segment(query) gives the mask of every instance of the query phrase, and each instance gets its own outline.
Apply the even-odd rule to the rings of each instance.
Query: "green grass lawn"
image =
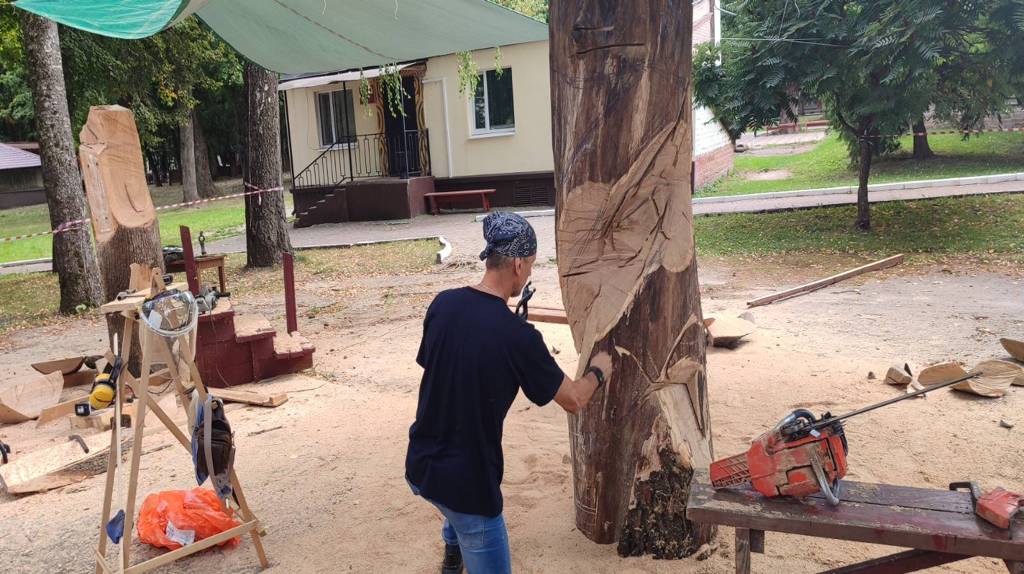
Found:
[[[1024,262],[1024,195],[1015,194],[879,203],[871,206],[872,229],[869,233],[854,230],[856,205],[759,214],[732,214],[694,218],[698,253],[706,255],[752,255],[798,253],[845,253],[879,255],[900,253],[992,255]]]
[[[971,176],[1024,171],[1024,133],[988,133],[975,136],[964,142],[959,135],[929,135],[929,142],[937,157],[918,162],[911,158],[912,138],[908,136],[901,139],[901,148],[896,154],[873,161],[870,183],[878,183]],[[800,154],[768,156],[735,155],[734,172],[724,179],[698,192],[698,196],[747,194],[852,185],[857,183],[856,169],[850,166],[846,146],[835,136],[829,136],[811,150]],[[786,179],[759,181],[747,179],[750,174],[773,170],[787,170],[792,174]]]
[[[337,286],[342,280],[356,277],[391,276],[425,272],[434,267],[438,243],[432,240],[422,240],[343,248],[303,250],[296,253],[295,278],[298,289],[309,288],[319,282]],[[63,320],[56,315],[59,303],[59,288],[57,276],[51,273],[20,273],[0,275],[0,335],[18,329]],[[283,292],[282,273],[280,268],[245,269],[245,254],[229,254],[226,260],[225,271],[229,289],[236,301],[243,301],[249,296]],[[310,310],[306,313],[316,314],[344,303],[345,293],[330,292],[336,299]],[[207,271],[203,279],[207,282],[213,281],[217,275],[212,271]],[[97,310],[87,310],[86,314],[99,316]]]
[[[179,225],[191,226],[194,239],[202,230],[211,242],[244,232],[244,207],[242,198],[214,202],[199,207],[174,209],[158,212],[162,245],[180,245]],[[0,237],[29,234],[50,229],[48,211],[46,205],[31,206],[0,211]],[[52,236],[42,236],[37,238],[0,243],[0,263],[21,260],[51,257]],[[150,188],[155,205],[162,206],[182,202],[182,190],[180,185]],[[242,192],[241,179],[217,182],[222,196]],[[285,192],[286,212],[290,214],[292,207],[292,194]]]

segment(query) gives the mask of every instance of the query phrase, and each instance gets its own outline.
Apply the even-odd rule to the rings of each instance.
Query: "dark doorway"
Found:
[[[387,102],[384,102],[384,114],[385,134],[388,150],[388,176],[404,178],[419,175],[421,171],[419,153],[420,144],[419,140],[420,132],[418,128],[415,96],[416,92],[415,85],[417,78],[413,77],[402,77],[402,84],[405,92],[403,103],[404,116],[400,113],[393,114]]]

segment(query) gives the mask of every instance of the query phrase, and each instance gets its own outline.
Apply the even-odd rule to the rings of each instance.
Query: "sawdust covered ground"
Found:
[[[424,309],[435,292],[472,281],[476,268],[465,266],[396,278],[378,277],[304,282],[300,287],[301,329],[317,344],[316,369],[309,376],[271,383],[292,393],[290,401],[276,410],[232,407],[231,415],[240,449],[236,465],[251,503],[267,525],[265,542],[274,572],[435,572],[440,548],[438,514],[409,492],[402,477],[407,431],[414,414],[419,371],[414,361]],[[1002,355],[998,335],[1024,335],[1024,284],[1018,271],[971,265],[956,260],[921,266],[908,265],[837,284],[816,293],[753,310],[759,330],[737,351],[714,350],[708,355],[714,451],[721,456],[741,451],[747,441],[795,407],[841,412],[900,392],[866,376],[872,370],[880,377],[891,362],[974,361]],[[1024,490],[1024,388],[1016,388],[1007,398],[986,400],[944,391],[854,419],[849,424],[851,479],[939,488],[954,480],[975,479],[985,485]],[[732,530],[721,528],[718,551],[709,560],[672,562],[618,558],[613,547],[593,545],[574,529],[566,418],[557,406],[538,408],[519,398],[505,424],[505,499],[515,572],[727,573],[732,571]],[[25,497],[0,496],[0,563],[4,572],[88,572],[101,502],[102,475],[56,491]],[[809,259],[792,257],[751,262],[737,259],[701,259],[705,315],[744,308],[744,300],[858,264],[861,260],[839,257]],[[754,571],[814,572],[888,552],[886,547],[768,534],[766,555],[754,557]],[[0,375],[23,371],[43,347],[86,352],[103,336],[103,325],[82,321],[74,325],[21,331],[8,338]],[[142,493],[191,485],[188,459],[178,447],[159,448],[167,439],[153,438],[154,450],[143,458]],[[161,572],[259,572],[249,542],[234,549],[211,551],[167,567]],[[574,370],[576,359],[567,327],[543,326],[543,333],[566,371]],[[536,270],[537,303],[559,304],[554,265],[546,262]],[[277,296],[265,295],[235,305],[260,311],[283,324]],[[943,567],[945,572],[1005,572],[995,560],[975,559]],[[14,442],[12,432],[27,438],[32,432],[10,427],[0,430],[5,441]],[[1017,422],[1015,430],[999,428],[1000,418]]]

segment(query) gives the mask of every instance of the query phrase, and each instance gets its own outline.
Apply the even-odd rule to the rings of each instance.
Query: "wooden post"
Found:
[[[139,137],[132,112],[125,107],[115,106],[92,106],[87,121],[80,133],[80,160],[89,204],[104,297],[106,301],[114,300],[119,292],[128,289],[130,280],[130,265],[136,262],[148,268],[163,267],[158,221],[146,180]],[[124,318],[119,314],[107,314],[108,334],[112,340],[114,333],[122,332]],[[136,372],[140,353],[137,338],[132,347],[130,371]]]
[[[200,288],[199,276],[195,258],[191,237],[190,228],[186,226],[179,226],[179,232],[182,245],[186,279],[189,289],[198,298]]]
[[[596,543],[619,542],[619,554],[678,558],[692,553],[713,536],[713,526],[688,522],[684,514],[693,469],[704,468],[712,461],[705,368],[705,343],[693,239],[690,178],[692,147],[691,63],[692,9],[689,0],[642,0],[616,3],[581,0],[554,0],[550,10],[550,51],[556,196],[556,237],[559,274],[565,308],[583,369],[588,357],[601,350],[612,354],[616,370],[612,383],[597,395],[583,412],[569,417],[577,528]]]
[[[750,574],[751,570],[751,562],[750,531],[745,528],[735,528],[735,570],[736,574]]]
[[[297,322],[297,314],[294,275],[294,258],[291,252],[286,252],[282,254],[283,265],[285,296],[285,307],[288,335],[298,331]]]

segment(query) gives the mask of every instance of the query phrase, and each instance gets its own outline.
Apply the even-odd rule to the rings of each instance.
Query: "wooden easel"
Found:
[[[141,377],[135,378],[124,368],[117,383],[117,413],[123,405],[125,386],[130,386],[136,396],[136,413],[132,419],[133,439],[131,451],[123,536],[121,541],[123,553],[120,568],[111,571],[105,559],[108,540],[106,526],[111,517],[117,463],[121,453],[119,435],[120,416],[116,416],[111,431],[111,444],[108,461],[99,543],[95,550],[96,574],[135,574],[149,571],[248,532],[251,536],[261,567],[269,566],[262,544],[260,523],[247,504],[241,485],[234,470],[229,474],[236,508],[224,507],[238,518],[241,524],[224,532],[134,565],[130,565],[130,551],[135,522],[138,476],[147,411],[151,410],[191,455],[191,440],[155,401],[149,391],[150,370],[154,363],[164,363],[183,407],[188,412],[193,388],[201,401],[206,401],[207,391],[194,362],[196,330],[172,340],[165,339],[144,325],[137,329],[143,301],[165,290],[158,268],[152,271],[152,277],[144,268],[142,273],[132,265],[132,286],[146,283],[148,287],[122,299],[109,302],[100,308],[105,314],[120,313],[125,317],[123,334],[120,340],[122,362],[127,365],[135,331],[139,333],[141,353]],[[172,285],[171,288],[187,289],[186,285]]]

